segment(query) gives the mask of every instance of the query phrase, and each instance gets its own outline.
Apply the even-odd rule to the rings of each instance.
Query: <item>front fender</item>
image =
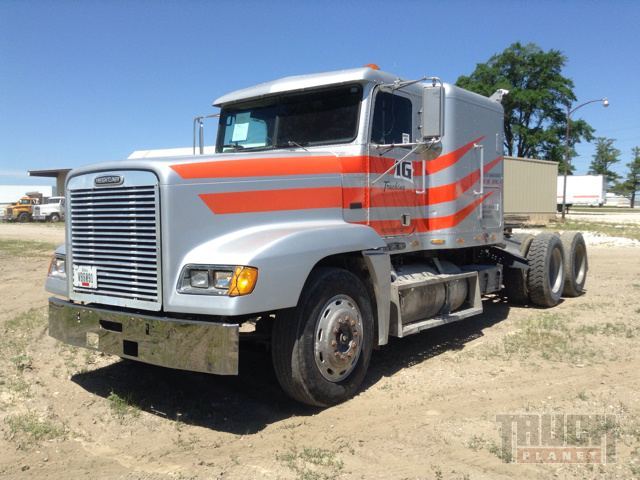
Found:
[[[374,230],[366,226],[343,222],[312,221],[284,223],[246,228],[205,242],[193,249],[184,256],[181,267],[188,264],[239,265],[256,267],[259,271],[258,280],[254,292],[244,297],[224,297],[178,294],[174,285],[164,307],[168,311],[222,315],[243,315],[287,308],[296,306],[304,284],[313,267],[326,256],[349,252],[358,252],[385,247],[385,242]]]

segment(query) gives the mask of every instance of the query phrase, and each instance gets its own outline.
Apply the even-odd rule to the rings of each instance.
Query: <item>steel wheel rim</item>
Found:
[[[562,255],[559,248],[554,248],[551,255],[549,267],[549,280],[552,292],[557,294],[561,289],[563,284],[564,278]]]
[[[354,370],[362,350],[363,334],[363,325],[361,313],[356,303],[351,297],[342,294],[333,297],[325,303],[316,322],[314,340],[314,356],[316,365],[324,378],[334,383],[345,379]]]
[[[573,262],[575,282],[580,286],[584,280],[586,273],[586,254],[584,246],[580,244],[576,246],[575,251],[574,262]]]

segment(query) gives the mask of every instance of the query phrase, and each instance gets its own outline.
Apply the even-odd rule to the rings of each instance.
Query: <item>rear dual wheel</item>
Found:
[[[532,241],[527,256],[529,263],[529,270],[527,274],[527,287],[532,304],[543,307],[552,307],[558,304],[562,295],[564,284],[564,250],[560,237],[554,233],[540,233]]]
[[[565,232],[560,237],[564,250],[564,264],[565,276],[563,290],[563,296],[568,297],[577,297],[584,293],[584,289],[588,268],[588,264],[586,244],[582,235],[580,232]]]
[[[287,394],[297,400],[313,406],[330,406],[341,402],[353,396],[365,377],[371,355],[374,335],[373,328],[373,315],[369,295],[362,281],[349,271],[336,268],[317,268],[306,282],[298,307],[276,318],[272,333],[272,359],[278,381]]]
[[[527,286],[527,269],[506,267],[503,272],[504,288],[505,293],[510,303],[521,305],[526,305],[529,301],[529,294]],[[519,250],[521,256],[526,258],[532,241],[535,237],[530,234],[514,234],[513,239],[520,242],[520,246]]]

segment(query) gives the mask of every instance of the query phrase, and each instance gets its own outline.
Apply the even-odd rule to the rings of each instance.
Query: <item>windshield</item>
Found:
[[[32,203],[31,200],[27,199],[21,199],[19,202],[20,205],[30,205]]]
[[[60,203],[60,198],[49,198],[46,203],[49,204],[56,204]]]
[[[352,141],[357,136],[359,108],[362,97],[362,85],[350,85],[307,92],[275,96],[252,103],[224,108],[221,113],[217,139],[216,152],[223,152],[296,147],[328,144],[345,143]]]

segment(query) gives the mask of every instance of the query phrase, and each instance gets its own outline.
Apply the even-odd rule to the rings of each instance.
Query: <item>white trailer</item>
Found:
[[[605,202],[606,187],[603,175],[567,175],[566,198],[565,204],[568,208],[575,205],[594,206],[603,206]],[[557,198],[558,212],[562,209],[563,198],[564,176],[557,176]]]

